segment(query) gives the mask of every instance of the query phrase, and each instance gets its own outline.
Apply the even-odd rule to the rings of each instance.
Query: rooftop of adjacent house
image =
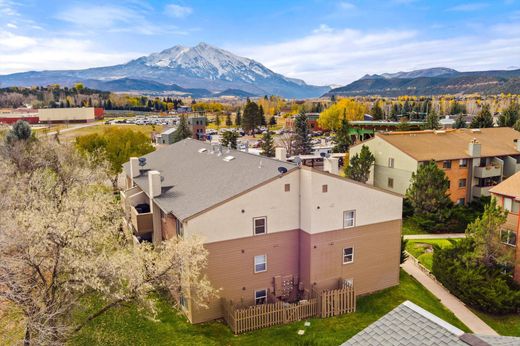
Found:
[[[520,198],[520,172],[517,173],[506,179],[497,185],[491,188],[490,192],[497,194],[508,196],[516,198]]]
[[[520,344],[520,338],[516,337],[479,335],[466,333],[409,301],[406,301],[363,330],[340,346],[359,345],[373,346],[380,345],[408,345],[413,346],[417,345],[460,346],[483,346],[487,345],[494,346],[511,346]]]
[[[161,135],[168,135],[174,133],[176,131],[176,127],[171,127],[173,128],[170,128],[162,132]]]
[[[465,129],[431,131],[433,130],[419,131],[376,133],[376,136],[394,146],[418,161],[437,160],[435,161],[469,158],[471,157],[468,151],[468,147],[470,142],[475,138],[481,145],[481,157],[489,157],[513,155],[519,155],[520,151],[517,148],[515,140],[520,139],[520,133],[511,128],[503,127],[499,128]]]
[[[216,146],[193,139],[187,139],[157,150],[144,156],[146,160],[146,164],[143,168],[141,175],[134,179],[135,183],[148,194],[148,170],[158,170],[164,179],[162,183],[163,193],[154,199],[160,208],[182,220],[194,215],[244,192],[280,175],[278,168],[283,167],[289,171],[298,167],[294,164],[226,148],[222,148],[221,155]],[[129,175],[129,163],[124,163],[124,170]]]

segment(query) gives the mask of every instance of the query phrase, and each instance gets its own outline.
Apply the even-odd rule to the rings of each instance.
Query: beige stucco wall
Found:
[[[93,107],[89,107],[85,108],[59,108],[39,109],[38,112],[40,122],[55,121],[91,121],[95,120],[95,115]]]
[[[387,142],[377,136],[372,139],[363,143],[367,146],[375,158],[374,171],[374,186],[387,190],[404,195],[410,183],[412,172],[416,172],[418,165],[417,161]],[[350,148],[349,157],[353,157],[357,153],[361,151],[362,145],[357,145]],[[394,158],[394,168],[388,168],[388,162],[389,158]],[[388,178],[393,178],[394,182],[393,188],[388,187]]]

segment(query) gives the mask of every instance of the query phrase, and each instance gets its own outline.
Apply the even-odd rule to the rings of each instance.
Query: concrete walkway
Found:
[[[464,238],[466,237],[465,233],[452,233],[450,234],[427,234],[407,235],[403,235],[404,239],[453,239]]]
[[[426,274],[414,264],[413,260],[407,258],[406,262],[401,265],[406,272],[417,280],[442,302],[441,303],[454,313],[457,318],[476,334],[491,335],[499,335],[470,310],[466,307],[464,303],[454,296],[445,288]]]

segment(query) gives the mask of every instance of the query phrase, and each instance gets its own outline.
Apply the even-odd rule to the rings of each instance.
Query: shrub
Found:
[[[432,270],[437,279],[452,293],[468,305],[485,312],[496,314],[503,314],[520,312],[520,287],[512,279],[510,275],[504,274],[500,267],[489,268],[473,260],[468,260],[466,254],[471,253],[474,249],[474,245],[472,241],[467,239],[457,243],[453,242],[453,246],[445,248],[436,247],[433,256],[433,263]]]

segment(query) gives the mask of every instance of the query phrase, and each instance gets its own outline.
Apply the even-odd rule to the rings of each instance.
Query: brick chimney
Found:
[[[160,172],[153,170],[148,172],[149,188],[149,192],[150,198],[153,198],[161,195],[161,177]]]
[[[282,161],[286,161],[287,159],[287,152],[286,148],[281,147],[277,147],[276,149],[275,147],[275,158],[278,160]]]
[[[468,149],[468,154],[472,157],[480,157],[481,155],[481,145],[476,138],[473,138],[469,144]]]

